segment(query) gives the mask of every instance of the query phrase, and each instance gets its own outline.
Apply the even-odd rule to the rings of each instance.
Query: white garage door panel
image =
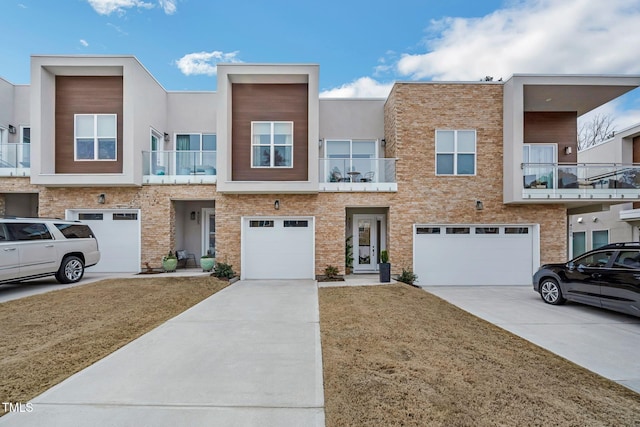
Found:
[[[530,226],[528,234],[504,234],[504,227],[500,227],[500,234],[474,234],[474,228],[471,226],[471,234],[416,234],[414,246],[414,271],[418,276],[418,283],[422,285],[525,285],[530,284],[533,271],[534,233]],[[445,227],[442,227],[441,233],[445,233]]]
[[[137,210],[118,210],[117,212],[111,211],[70,211],[67,217],[75,220],[79,219],[90,226],[97,238],[101,257],[99,263],[88,270],[94,272],[138,272],[140,268],[140,216]],[[96,220],[80,218],[81,214],[102,214],[102,220]],[[114,220],[114,213],[116,218],[122,218]]]
[[[288,218],[254,219],[248,218],[243,220],[243,240],[242,249],[243,253],[242,270],[243,279],[306,279],[314,277],[314,227],[312,218]],[[307,227],[284,227],[284,221],[307,221]],[[251,221],[258,221],[262,223],[269,221],[273,223],[273,227],[251,227]]]

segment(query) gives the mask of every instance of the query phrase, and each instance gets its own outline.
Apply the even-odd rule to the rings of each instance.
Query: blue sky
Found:
[[[326,0],[315,2],[276,0],[265,1],[158,0],[0,0],[0,14],[3,18],[4,60],[0,61],[0,76],[13,83],[29,83],[29,63],[31,54],[134,54],[167,90],[216,90],[216,62],[276,63],[316,63],[320,65],[320,86],[323,96],[385,97],[392,82],[398,80],[479,80],[487,75],[505,79],[515,73],[640,74],[640,30],[640,0],[490,0],[476,1],[448,0],[342,1]],[[640,122],[640,95],[635,92],[602,110],[618,117],[618,129]]]

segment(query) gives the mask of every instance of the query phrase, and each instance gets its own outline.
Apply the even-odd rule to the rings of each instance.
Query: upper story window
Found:
[[[187,168],[196,173],[201,172],[214,175],[216,163],[217,138],[215,134],[197,133],[191,133],[187,134],[176,134],[176,164],[178,173],[183,175]]]
[[[293,122],[252,122],[252,167],[293,167]]]
[[[346,180],[359,182],[365,180],[369,182],[375,179],[378,167],[377,156],[377,141],[373,140],[325,140],[325,157],[328,159],[325,163],[326,171],[329,182],[337,182]]]
[[[117,114],[75,114],[75,160],[86,161],[95,161],[116,160],[117,154],[116,148],[117,130]]]
[[[436,130],[436,175],[475,175],[476,171],[476,134],[475,130]]]

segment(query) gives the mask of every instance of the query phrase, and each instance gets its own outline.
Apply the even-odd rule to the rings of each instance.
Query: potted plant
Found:
[[[351,271],[353,267],[353,246],[351,242],[353,237],[354,236],[350,236],[346,238],[345,249],[345,274],[351,274]]]
[[[212,251],[208,251],[206,254],[202,255],[200,261],[200,265],[203,271],[210,272],[213,268],[215,264],[215,260],[214,255],[210,252]]]
[[[382,250],[380,253],[379,275],[380,283],[386,283],[390,282],[391,265],[389,262],[388,250]]]
[[[163,271],[168,272],[175,272],[178,263],[177,256],[171,251],[169,251],[167,255],[163,256],[162,261],[162,265]]]

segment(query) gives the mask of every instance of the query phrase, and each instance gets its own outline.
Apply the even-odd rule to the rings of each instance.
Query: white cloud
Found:
[[[171,15],[175,13],[177,9],[177,0],[158,0],[158,2],[163,9],[166,14]]]
[[[128,33],[123,30],[118,26],[115,25],[111,23],[107,23],[107,26],[109,26],[119,33],[125,36],[129,35],[128,34]]]
[[[525,0],[480,18],[446,18],[432,22],[428,29],[430,35],[425,41],[428,51],[420,54],[404,54],[397,63],[397,73],[415,79],[450,80],[478,80],[487,75],[506,78],[515,73],[640,73],[640,63],[629,49],[634,46],[640,46],[640,33],[637,26],[640,21],[640,0],[610,0],[606,1],[578,0]]]
[[[27,9],[27,6],[21,3],[18,3],[18,7],[25,9]]]
[[[191,75],[200,75],[205,74],[210,76],[217,74],[217,63],[235,63],[242,62],[237,57],[238,51],[227,53],[221,51],[203,52],[190,53],[175,61],[175,63],[182,73],[188,76]]]
[[[88,47],[89,45],[89,44],[86,40],[82,39],[80,39],[80,44],[84,47]]]
[[[352,82],[345,84],[337,88],[323,91],[320,93],[320,97],[327,98],[360,97],[372,97],[376,98],[387,97],[394,83],[382,83],[369,77],[362,77]]]
[[[146,2],[142,0],[86,0],[96,12],[103,15],[109,15],[114,12],[120,15],[123,15],[127,9],[137,8],[146,9],[151,9],[155,7],[155,3]],[[177,0],[158,0],[158,4],[166,14],[171,15],[175,13],[177,9]]]

